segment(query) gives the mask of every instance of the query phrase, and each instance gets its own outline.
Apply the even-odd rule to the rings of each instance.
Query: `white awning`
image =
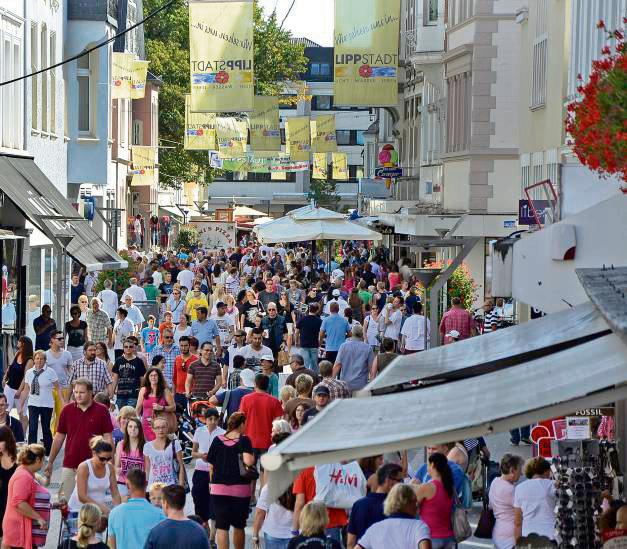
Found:
[[[315,464],[331,463],[384,453],[502,432],[518,426],[627,398],[627,346],[613,333],[559,352],[492,373],[435,386],[379,396],[336,400],[310,422],[262,458],[262,464],[270,472],[271,496],[277,496],[288,486],[296,471]],[[479,348],[481,338],[473,338],[472,342]]]

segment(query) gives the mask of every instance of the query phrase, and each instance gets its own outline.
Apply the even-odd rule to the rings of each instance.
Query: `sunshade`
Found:
[[[235,206],[233,213],[234,217],[266,217],[267,213],[262,212],[246,206]]]
[[[264,224],[274,221],[274,218],[270,217],[262,217],[255,219],[252,224],[255,226],[263,225]]]

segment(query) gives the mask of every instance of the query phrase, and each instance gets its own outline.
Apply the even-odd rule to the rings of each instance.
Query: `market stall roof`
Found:
[[[508,328],[458,342],[454,344],[434,348],[425,352],[400,357],[394,361],[393,367],[388,367],[361,392],[366,394],[388,391],[397,386],[417,381],[430,382],[459,379],[482,374],[531,360],[610,333],[611,329],[597,308],[591,302],[585,304]]]
[[[255,219],[252,224],[255,226],[263,225],[270,222],[274,221],[274,218],[270,217],[262,217]]]
[[[330,210],[309,205],[294,211],[283,217],[255,228],[258,237],[263,243],[284,242],[297,242],[315,240],[368,240],[377,241],[382,238],[381,234],[348,220],[344,215]]]
[[[254,209],[247,206],[235,206],[233,213],[234,217],[266,217],[268,214]]]
[[[32,157],[0,155],[0,188],[28,220],[40,229],[50,239],[65,245],[66,240],[71,238],[65,247],[68,254],[91,271],[126,268],[129,264],[93,230],[88,221],[79,216],[78,212],[36,165]]]
[[[512,367],[471,378],[404,392],[364,398],[337,399],[300,430],[262,457],[262,464],[270,473],[271,496],[277,496],[289,485],[296,471],[315,464],[331,463],[389,452],[464,439],[504,431],[522,425],[627,398],[627,346],[613,333]],[[475,338],[471,340],[478,349],[481,338]]]

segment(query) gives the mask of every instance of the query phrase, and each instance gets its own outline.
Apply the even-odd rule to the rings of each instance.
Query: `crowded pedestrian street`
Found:
[[[627,547],[627,245],[627,46],[627,0],[0,0],[0,549],[618,549]]]

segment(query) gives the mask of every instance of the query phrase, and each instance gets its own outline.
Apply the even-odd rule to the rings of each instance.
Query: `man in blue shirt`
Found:
[[[451,468],[455,489],[457,494],[461,493],[465,474],[461,467],[456,463],[450,460],[448,460],[449,467]],[[427,471],[427,462],[419,467],[414,478],[421,483],[429,482],[431,478]],[[427,448],[427,455],[430,456],[435,453],[440,453],[446,456],[449,450],[448,446],[444,444],[440,445],[435,445]]]
[[[208,318],[208,311],[207,307],[202,306],[197,309],[197,320],[192,322],[192,335],[198,339],[200,347],[204,342],[215,342],[216,355],[219,359],[222,355],[222,350],[219,327],[215,321]]]
[[[134,549],[143,547],[151,529],[165,519],[163,512],[157,507],[150,504],[145,497],[147,487],[146,474],[138,468],[128,470],[126,484],[129,495],[129,500],[111,511],[108,524],[108,544],[111,549]]]
[[[403,471],[400,465],[393,463],[386,463],[379,468],[376,473],[377,479],[377,488],[375,492],[371,492],[354,503],[350,515],[347,543],[348,548],[352,549],[370,526],[385,519],[383,508],[384,502],[390,490],[397,484],[403,481]]]
[[[337,302],[332,302],[329,309],[330,315],[323,320],[320,330],[320,346],[322,347],[324,339],[325,353],[325,359],[335,363],[340,346],[342,345],[351,331],[351,329],[347,321],[344,317],[339,315],[339,306]]]

